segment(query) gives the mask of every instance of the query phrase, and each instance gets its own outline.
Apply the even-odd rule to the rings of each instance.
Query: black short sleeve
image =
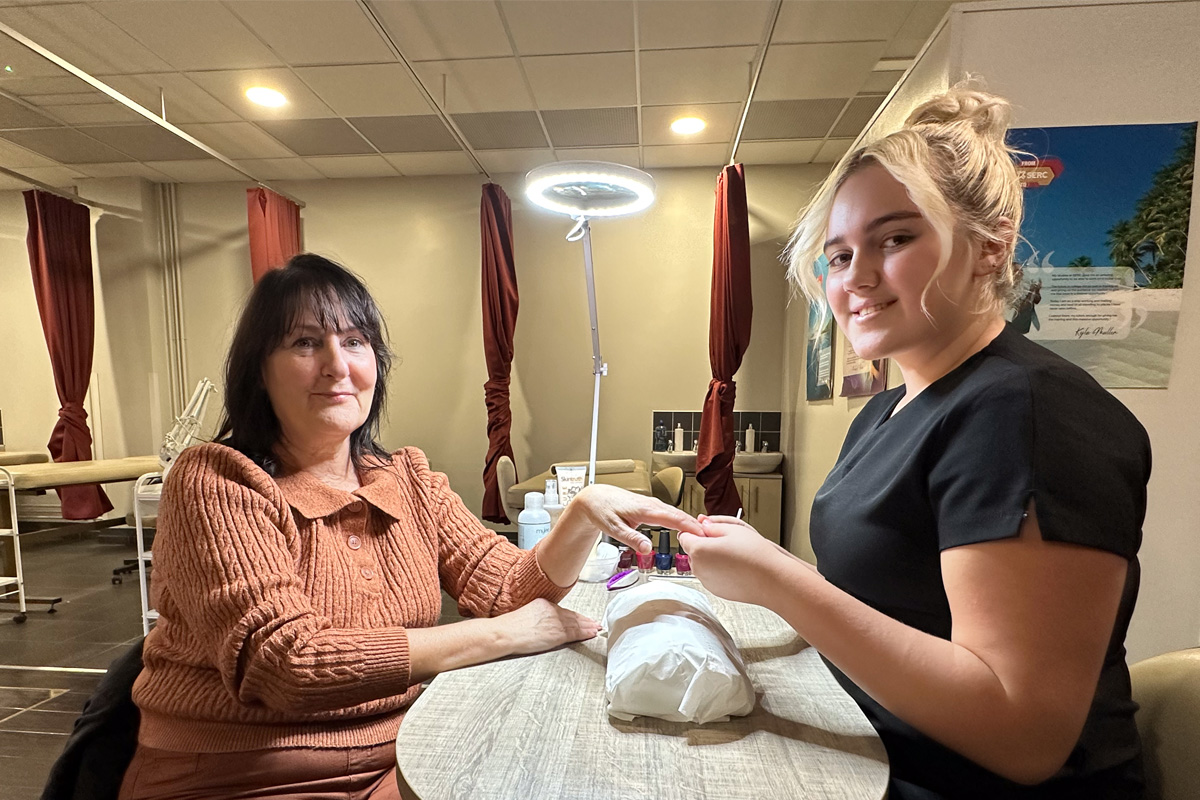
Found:
[[[963,397],[943,419],[929,479],[930,500],[936,517],[940,549],[1015,536],[1030,498],[1035,501],[1039,526],[1045,539],[1100,548],[1131,559],[1137,552],[1145,509],[1145,488],[1149,470],[1149,446],[1143,429],[1122,405],[1088,378],[1067,371],[1014,370],[980,387],[975,397]]]

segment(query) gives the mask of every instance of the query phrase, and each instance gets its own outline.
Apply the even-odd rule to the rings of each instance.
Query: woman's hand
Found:
[[[600,532],[634,548],[636,552],[651,553],[654,547],[648,537],[636,530],[636,526],[644,524],[700,534],[702,530],[698,521],[686,513],[655,498],[639,495],[613,486],[595,484],[585,488],[571,501],[560,520],[560,526],[574,528],[590,543]]]
[[[544,652],[569,643],[590,639],[597,635],[601,626],[597,621],[557,605],[545,599],[539,598],[514,611],[492,618],[499,627],[505,643],[505,649],[512,655],[524,655]]]
[[[706,589],[719,596],[730,600],[763,604],[763,573],[768,563],[781,557],[786,551],[765,538],[746,522],[727,516],[700,516],[701,536],[681,531],[679,538],[680,546],[690,556],[692,569]]]
[[[700,534],[702,529],[698,521],[682,511],[651,497],[641,496],[613,486],[597,484],[585,488],[570,501],[551,533],[538,546],[538,562],[545,574],[558,586],[570,586],[577,578],[599,536],[605,534],[632,547],[638,553],[651,553],[653,548],[649,538],[636,530],[636,526],[645,524]]]

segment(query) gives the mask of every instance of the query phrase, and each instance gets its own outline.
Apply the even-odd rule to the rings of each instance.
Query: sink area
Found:
[[[760,474],[775,472],[782,462],[783,456],[781,452],[765,452],[746,453],[735,453],[733,468],[735,473]],[[652,455],[652,473],[673,466],[678,466],[687,473],[695,473],[696,467],[697,451],[685,451],[665,452],[655,451]]]

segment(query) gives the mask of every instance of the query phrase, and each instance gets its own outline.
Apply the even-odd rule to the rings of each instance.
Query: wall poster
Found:
[[[851,346],[847,343],[843,358],[843,376],[840,397],[872,396],[879,393],[886,388],[888,372],[888,359],[865,360],[859,357]]]
[[[1087,370],[1101,385],[1111,388],[1166,388],[1169,379],[1183,286],[1196,148],[1196,123],[1011,129],[1009,142],[1028,155],[1017,164],[1025,191],[1025,217],[1015,258],[1022,268],[1022,280],[1011,321],[1022,333]]]
[[[823,296],[819,302],[809,302],[806,362],[806,400],[811,401],[832,399],[833,381],[833,336],[834,322],[831,310]],[[829,263],[825,256],[821,254],[814,267],[819,282],[824,289]]]

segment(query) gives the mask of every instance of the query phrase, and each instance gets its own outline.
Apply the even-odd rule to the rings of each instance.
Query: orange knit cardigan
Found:
[[[280,747],[364,747],[394,740],[404,709],[414,701],[420,688],[411,684],[407,628],[437,625],[443,588],[458,601],[461,612],[473,616],[497,616],[541,596],[557,601],[568,592],[550,581],[538,564],[536,551],[523,551],[484,527],[416,447],[396,451],[388,465],[361,473],[362,486],[353,492],[340,491],[302,473],[274,479],[241,453],[216,443],[185,450],[171,469],[163,491],[154,550],[154,600],[161,617],[144,644],[144,669],[132,692],[142,716],[139,741],[148,747],[185,752],[227,752]]]

